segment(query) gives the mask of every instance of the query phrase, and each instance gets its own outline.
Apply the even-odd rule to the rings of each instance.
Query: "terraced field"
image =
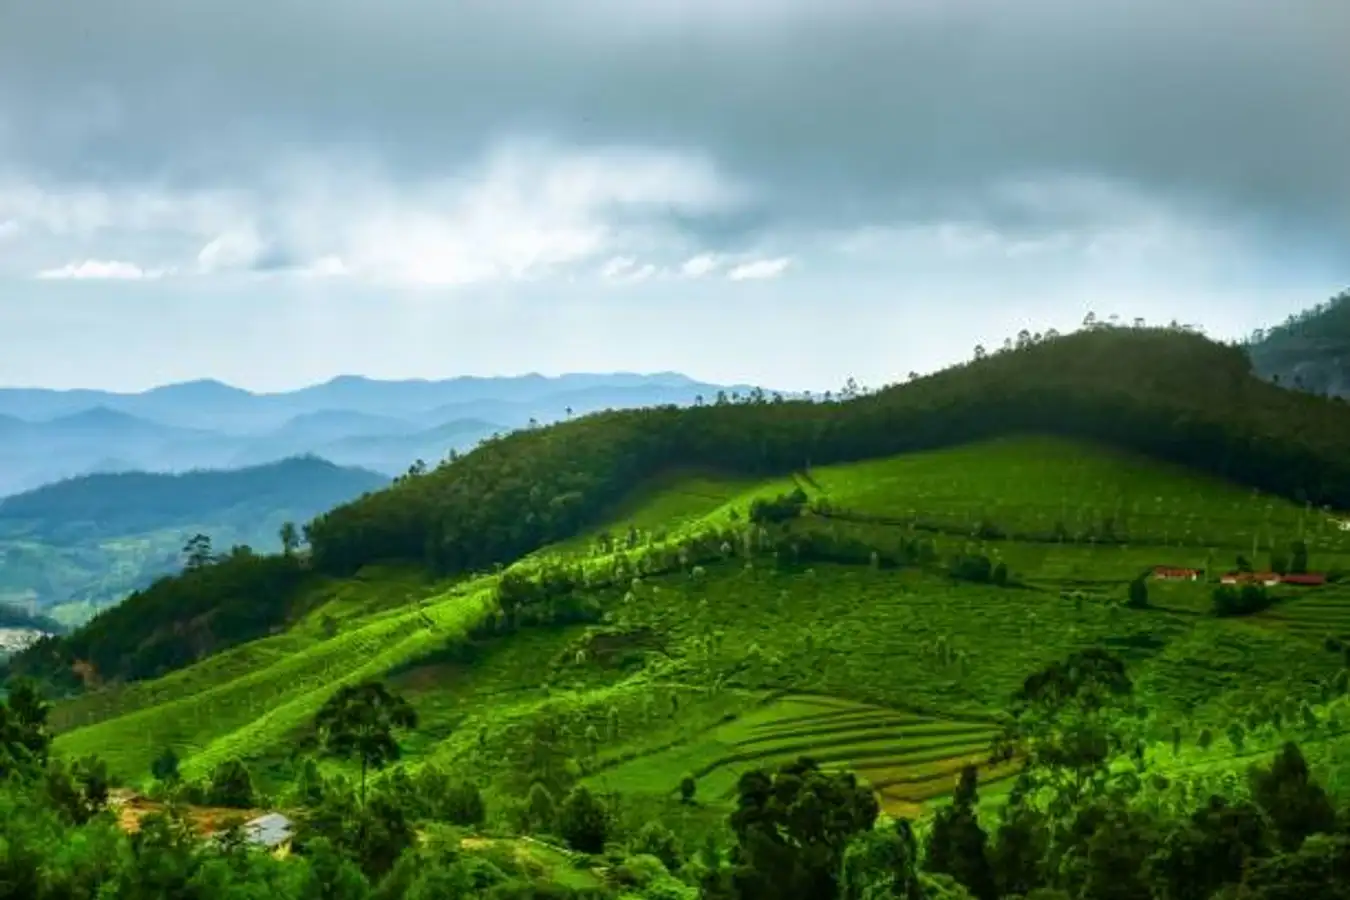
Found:
[[[1261,618],[1266,622],[1294,634],[1317,641],[1322,641],[1329,637],[1350,641],[1350,589],[1335,584],[1324,588],[1306,589],[1306,593],[1295,597],[1262,614]]]
[[[797,695],[772,700],[729,723],[716,726],[681,745],[629,761],[591,778],[598,788],[629,793],[672,794],[686,773],[697,778],[699,794],[706,801],[725,801],[733,797],[739,777],[757,768],[776,767],[806,755],[828,769],[853,771],[876,788],[884,809],[893,814],[913,815],[924,802],[949,793],[957,772],[966,764],[982,766],[982,780],[995,781],[1016,771],[1016,763],[985,768],[995,728],[991,721],[977,718],[945,719],[828,697]]]

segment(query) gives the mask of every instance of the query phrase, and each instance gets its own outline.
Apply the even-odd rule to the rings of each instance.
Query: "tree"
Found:
[[[567,795],[558,811],[558,833],[572,849],[585,853],[596,854],[603,852],[609,826],[608,813],[603,804],[584,786],[578,786]]]
[[[212,805],[244,809],[251,807],[254,802],[254,791],[249,771],[239,759],[231,759],[223,762],[212,771],[207,796],[208,802]]]
[[[299,533],[297,527],[294,522],[286,521],[281,526],[279,532],[279,537],[281,541],[284,555],[289,557],[295,553],[299,546]]]
[[[403,698],[390,692],[379,682],[367,682],[345,686],[332,695],[318,712],[316,722],[320,745],[330,754],[345,759],[358,759],[361,765],[360,796],[363,806],[365,802],[367,773],[370,768],[380,768],[400,757],[400,748],[396,738],[397,731],[415,728],[417,723],[416,713]]]
[[[949,875],[968,889],[979,900],[994,900],[997,892],[989,859],[987,837],[977,819],[977,768],[968,765],[962,768],[952,802],[938,812],[928,839],[924,868],[930,872]]]
[[[1125,755],[1142,765],[1143,746],[1128,723],[1143,713],[1133,702],[1133,685],[1120,658],[1100,647],[1076,652],[1028,677],[1012,703],[1012,717],[996,744],[996,757],[1006,760],[1021,752],[1028,762],[1019,779],[1019,788],[1026,796],[1046,792],[1050,811],[1056,817],[1067,816],[1083,802],[1115,785],[1128,785],[1131,772],[1112,770],[1112,760]]]
[[[1290,556],[1289,567],[1290,574],[1306,574],[1308,570],[1308,549],[1306,543],[1302,540],[1297,540],[1292,543]]]
[[[167,784],[172,784],[178,782],[180,776],[179,769],[179,759],[172,747],[166,747],[152,763],[151,768],[152,775],[157,781]]]
[[[681,802],[687,805],[694,802],[697,786],[697,782],[693,775],[685,775],[680,782],[679,789]]]
[[[802,758],[771,774],[760,769],[744,774],[738,784],[738,804],[729,821],[738,842],[735,880],[742,899],[776,898],[780,900],[828,900],[837,896],[837,881],[844,849],[855,836],[872,828],[880,810],[874,793],[849,773],[824,774],[813,760]]]
[[[1324,789],[1311,778],[1307,763],[1296,744],[1288,741],[1266,769],[1255,765],[1249,772],[1252,799],[1264,810],[1274,825],[1280,845],[1287,851],[1296,851],[1309,835],[1320,832],[1330,832],[1335,826],[1335,811]]]
[[[848,844],[843,855],[839,883],[839,900],[918,900],[922,897],[917,870],[918,855],[916,841],[909,821],[903,818],[896,821],[894,830],[873,829],[861,833]]]
[[[198,570],[210,564],[213,556],[210,536],[200,533],[196,533],[184,545],[183,552],[186,558],[185,565],[188,570]]]
[[[1147,608],[1149,603],[1148,590],[1145,578],[1141,576],[1131,581],[1129,585],[1127,605],[1131,608],[1138,609]]]
[[[0,778],[21,770],[39,768],[46,765],[52,740],[48,724],[50,707],[32,681],[19,678],[10,685],[8,697],[0,705]]]

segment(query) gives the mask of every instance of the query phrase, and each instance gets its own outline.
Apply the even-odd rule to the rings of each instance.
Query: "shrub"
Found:
[[[242,762],[235,758],[222,763],[212,772],[207,793],[207,801],[212,805],[244,809],[252,806],[255,798],[250,774]]]
[[[671,830],[658,821],[652,821],[643,826],[630,843],[629,850],[633,855],[650,855],[660,860],[668,871],[676,871],[682,863],[682,855],[678,841]]]
[[[572,849],[585,853],[596,854],[603,852],[608,832],[608,814],[602,803],[585,787],[578,786],[569,793],[558,812],[558,833]]]
[[[679,789],[681,801],[686,804],[691,804],[694,800],[697,788],[697,782],[693,775],[685,775],[680,782]]]

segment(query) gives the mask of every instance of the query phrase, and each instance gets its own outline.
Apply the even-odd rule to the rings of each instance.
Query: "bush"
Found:
[[[580,786],[571,790],[558,812],[558,833],[572,849],[589,854],[602,853],[608,833],[608,814],[602,803],[586,788]]]
[[[250,774],[244,764],[235,758],[222,763],[212,772],[207,790],[207,801],[210,805],[243,809],[253,806],[255,797]]]
[[[672,831],[658,821],[652,821],[643,826],[630,843],[629,850],[633,855],[648,855],[659,859],[669,872],[676,871],[682,863],[682,853],[677,839]]]
[[[1222,585],[1214,589],[1212,597],[1214,615],[1224,617],[1254,614],[1270,607],[1274,601],[1263,585],[1245,584],[1239,588],[1229,585]]]

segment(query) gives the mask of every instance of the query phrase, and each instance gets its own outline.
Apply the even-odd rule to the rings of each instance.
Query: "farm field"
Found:
[[[596,545],[600,534],[639,537],[629,555],[708,529],[742,526],[751,500],[785,493],[799,483],[831,505],[889,520],[856,522],[804,515],[799,526],[881,539],[927,534],[940,558],[978,551],[1008,565],[1010,587],[957,582],[935,567],[885,569],[828,562],[783,570],[753,551],[691,571],[647,575],[628,586],[585,589],[605,613],[599,624],[530,629],[465,648],[465,635],[492,612],[493,577],[438,583],[407,571],[377,568],[322,588],[303,617],[284,633],[238,647],[162,678],[86,695],[57,707],[58,751],[72,756],[98,750],[118,773],[143,779],[155,754],[171,745],[193,777],[232,757],[250,760],[279,785],[291,776],[288,755],[320,704],[338,686],[363,678],[385,678],[414,704],[421,723],[405,742],[405,767],[434,762],[480,772],[489,783],[509,782],[531,722],[544,715],[558,720],[567,750],[603,789],[667,798],[685,774],[698,773],[701,799],[725,804],[740,772],[807,754],[830,766],[849,768],[875,785],[889,809],[911,813],[947,794],[962,763],[980,761],[992,734],[991,719],[1028,674],[1080,648],[1105,645],[1127,659],[1159,742],[1181,723],[1188,745],[1205,727],[1218,732],[1252,703],[1274,692],[1316,699],[1343,661],[1323,646],[1326,627],[1341,627],[1338,586],[1284,596],[1273,609],[1247,620],[1217,620],[1210,615],[1209,585],[1151,583],[1148,609],[1125,607],[1127,583],[1158,564],[1227,569],[1255,535],[1260,554],[1305,532],[1312,566],[1332,569],[1350,558],[1340,534],[1316,526],[1319,514],[1200,477],[1058,441],[1034,437],[814,470],[806,477],[756,480],[671,472],[630,495],[603,523],[519,562],[522,571],[572,563],[603,570],[614,556]],[[983,516],[1007,530],[1034,530],[1076,495],[1079,525],[1116,509],[1149,525],[1151,541],[1135,543],[979,538],[960,531]],[[613,659],[596,651],[596,629],[625,650]],[[935,533],[912,528],[915,519],[948,527]]]
[[[599,790],[627,793],[676,794],[681,777],[692,775],[705,802],[726,802],[733,798],[737,779],[747,771],[789,763],[802,755],[816,759],[824,768],[854,771],[876,788],[887,813],[913,815],[924,801],[949,791],[951,781],[964,763],[984,764],[995,729],[989,721],[940,719],[824,697],[790,696],[775,699],[727,723],[695,736],[686,744],[628,762],[593,775],[589,781]]]

